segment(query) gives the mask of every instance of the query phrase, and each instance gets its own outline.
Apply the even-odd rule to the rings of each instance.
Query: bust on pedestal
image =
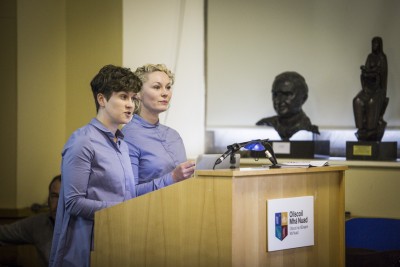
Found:
[[[278,133],[282,140],[282,145],[286,144],[290,147],[286,149],[287,153],[280,153],[279,149],[274,148],[276,154],[281,157],[308,158],[314,158],[315,154],[329,155],[329,141],[289,141],[292,136],[299,131],[303,130],[312,132],[314,134],[319,134],[318,126],[312,124],[309,118],[305,113],[302,108],[308,97],[308,87],[303,76],[296,72],[291,71],[287,71],[276,76],[272,86],[272,94],[273,106],[278,115],[259,120],[255,125],[262,126],[272,126]]]
[[[359,142],[346,142],[346,157],[349,159],[361,159],[384,160],[395,160],[397,156],[397,142],[381,142],[385,131],[386,123],[383,117],[390,99],[386,96],[387,86],[387,79],[388,69],[387,58],[383,51],[383,44],[381,36],[372,38],[372,51],[368,56],[365,65],[361,65],[361,91],[357,94],[353,100],[353,108],[355,120],[355,124],[358,130],[355,134]]]

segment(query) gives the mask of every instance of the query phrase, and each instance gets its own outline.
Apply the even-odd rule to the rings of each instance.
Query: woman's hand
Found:
[[[174,183],[178,182],[191,177],[193,175],[195,168],[195,162],[193,161],[186,161],[177,166],[172,172],[172,176]]]

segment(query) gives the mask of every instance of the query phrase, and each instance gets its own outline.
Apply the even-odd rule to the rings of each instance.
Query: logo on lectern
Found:
[[[282,241],[288,234],[288,212],[282,212],[278,213],[275,213],[275,237]]]

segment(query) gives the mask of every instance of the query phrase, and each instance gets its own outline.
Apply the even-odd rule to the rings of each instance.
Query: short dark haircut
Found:
[[[50,192],[52,184],[56,181],[57,181],[57,180],[61,182],[61,175],[56,175],[58,176],[53,177],[51,181],[51,183],[50,181],[48,188],[49,186],[49,192]]]
[[[98,74],[94,77],[90,83],[95,101],[96,107],[97,112],[99,108],[99,104],[97,101],[97,95],[100,93],[104,95],[107,100],[109,100],[113,92],[118,92],[122,91],[127,92],[134,92],[136,93],[140,91],[142,84],[140,80],[129,68],[125,68],[116,66],[110,64],[102,67]]]

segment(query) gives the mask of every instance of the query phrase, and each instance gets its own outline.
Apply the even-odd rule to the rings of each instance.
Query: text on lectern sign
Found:
[[[301,197],[276,199],[267,200],[267,251],[273,251],[308,246],[314,245],[314,200],[313,196],[305,196]]]

